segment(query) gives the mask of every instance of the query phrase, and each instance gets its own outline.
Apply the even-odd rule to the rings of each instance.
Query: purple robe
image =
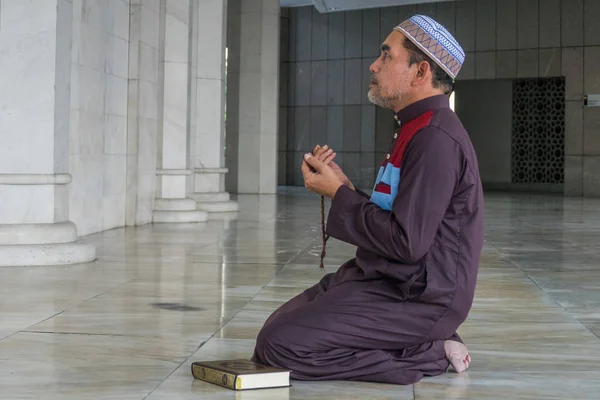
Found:
[[[468,135],[455,113],[449,107],[448,95],[439,95],[416,102],[395,114],[400,125],[380,170],[371,196],[344,186],[339,189],[332,201],[327,223],[327,233],[332,237],[357,246],[356,255],[334,273],[326,275],[319,283],[285,304],[268,319],[258,336],[253,360],[270,365],[290,369],[293,378],[304,380],[355,380],[403,384],[412,384],[427,376],[439,375],[448,369],[449,364],[445,357],[444,340],[459,340],[457,329],[466,319],[472,305],[484,235],[483,219],[484,215],[483,195],[476,155]]]

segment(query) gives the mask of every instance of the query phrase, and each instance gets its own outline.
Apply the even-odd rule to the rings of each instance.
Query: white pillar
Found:
[[[229,59],[227,85],[227,157],[230,172],[226,179],[226,186],[229,191],[240,193],[276,193],[277,183],[279,91],[280,0],[230,0],[228,11],[228,39]]]
[[[73,10],[72,2],[65,0],[51,0],[32,2],[17,0],[2,0],[0,4],[0,131],[0,266],[53,265],[89,262],[95,259],[95,246],[78,242],[77,227],[69,219],[69,184],[72,178],[69,171],[71,47]]]
[[[225,165],[224,145],[225,141],[225,98],[226,62],[227,0],[206,0],[196,4],[194,27],[192,36],[195,41],[192,65],[194,69],[195,96],[192,111],[192,131],[194,147],[193,152],[194,172],[193,193],[192,197],[196,200],[198,209],[206,211],[213,215],[225,212],[235,212],[239,209],[237,202],[230,201],[229,193],[225,192],[225,174],[229,173]]]
[[[126,225],[131,226],[143,225],[152,222],[156,194],[157,134],[158,127],[159,47],[159,39],[160,3],[132,1],[130,5],[129,55],[128,64],[129,68],[128,93],[127,128]]]
[[[188,167],[190,146],[188,141],[189,133],[188,113],[189,109],[189,64],[190,0],[161,0],[160,23],[161,41],[159,53],[159,72],[159,108],[157,179],[157,195],[153,218],[153,222],[201,222],[207,220],[207,212],[196,210],[196,202],[188,196],[188,181],[193,173]]]

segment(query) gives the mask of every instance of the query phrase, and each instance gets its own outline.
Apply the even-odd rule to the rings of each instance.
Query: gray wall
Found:
[[[289,45],[282,48],[282,112],[280,122],[280,183],[302,184],[297,171],[301,154],[315,143],[325,141],[342,150],[344,166],[356,165],[366,167],[379,164],[379,152],[386,147],[389,132],[394,128],[390,113],[374,111],[366,98],[368,66],[377,55],[379,44],[395,25],[416,12],[433,16],[454,34],[467,53],[466,61],[458,80],[480,80],[564,76],[566,80],[565,179],[564,190],[567,195],[600,196],[600,108],[583,108],[583,94],[600,93],[600,0],[462,0],[457,2],[446,2],[320,15],[309,7],[289,10],[284,25],[289,26],[282,41]],[[364,174],[359,171],[348,171],[353,175],[365,175],[362,187],[374,171],[367,169]]]
[[[279,150],[279,184],[284,185],[304,185],[300,169],[302,154],[313,148],[315,144],[327,144],[338,153],[337,161],[354,184],[367,189],[372,187],[377,169],[388,146],[395,124],[391,112],[375,108],[367,99],[368,85],[371,75],[368,66],[379,57],[379,46],[399,20],[398,7],[388,8],[383,14],[380,9],[328,14],[320,14],[312,7],[303,7],[289,10],[282,14],[281,100]],[[403,10],[402,18],[415,12],[417,7],[408,7]]]
[[[455,98],[455,110],[469,134],[478,157],[481,179],[486,189],[511,189],[511,174],[512,98],[512,80],[470,80],[457,82]]]

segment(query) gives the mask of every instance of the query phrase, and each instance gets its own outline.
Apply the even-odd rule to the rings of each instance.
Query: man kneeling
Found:
[[[456,333],[472,306],[483,240],[483,197],[476,156],[468,135],[455,113],[449,107],[449,94],[453,89],[453,81],[465,59],[463,49],[444,28],[431,18],[416,15],[396,27],[381,46],[381,55],[371,66],[370,100],[378,106],[393,109],[399,125],[377,177],[372,196],[356,189],[333,160],[336,153],[324,146],[305,156],[302,167],[306,187],[313,192],[330,197],[332,201],[327,223],[327,233],[332,237],[357,246],[356,256],[333,273],[326,275],[319,283],[282,306],[268,319],[258,336],[253,361],[292,370],[292,378],[304,380],[355,380],[403,384],[412,384],[427,376],[441,375],[451,365],[460,373],[471,363],[466,347]]]

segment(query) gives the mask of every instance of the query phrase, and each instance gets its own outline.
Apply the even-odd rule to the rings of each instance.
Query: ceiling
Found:
[[[284,7],[297,7],[301,6],[312,5],[314,1],[310,0],[280,0],[281,6]]]
[[[313,0],[280,0],[281,6],[284,7],[297,7],[310,5],[314,4]],[[431,0],[395,0],[396,5],[405,5],[410,4],[427,3],[433,1]]]

